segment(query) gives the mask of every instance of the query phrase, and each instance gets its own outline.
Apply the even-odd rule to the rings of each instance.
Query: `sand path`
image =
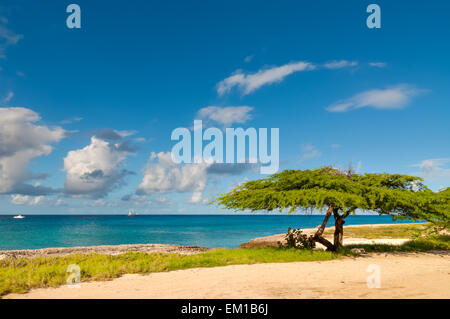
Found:
[[[126,275],[108,282],[97,282],[81,283],[81,288],[69,288],[65,286],[57,288],[36,289],[26,294],[12,294],[4,297],[9,298],[450,298],[450,252],[372,254],[354,258],[348,257],[332,261],[310,262],[276,263],[191,269],[145,275]],[[380,268],[381,288],[368,288],[367,279],[370,273],[366,271],[370,264],[377,264]]]

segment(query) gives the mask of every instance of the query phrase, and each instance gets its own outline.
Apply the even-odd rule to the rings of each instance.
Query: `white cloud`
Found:
[[[304,146],[303,144],[301,148],[302,152],[302,158],[305,159],[311,159],[320,157],[322,154],[318,149],[317,151],[316,147],[310,144],[305,144]]]
[[[190,203],[198,203],[202,202],[202,192],[198,191],[194,191],[196,192],[193,192],[191,198],[187,201]]]
[[[104,196],[113,189],[123,183],[123,178],[132,172],[120,168],[127,157],[133,153],[121,147],[122,144],[115,144],[109,143],[96,137],[92,137],[89,145],[81,149],[70,151],[64,159],[64,169],[67,173],[65,184],[65,192],[73,196],[77,196],[93,198],[100,198]]]
[[[44,204],[45,200],[45,196],[38,196],[20,195],[12,195],[11,197],[11,201],[13,204],[20,205],[36,206]]]
[[[193,194],[191,200],[192,202],[196,202],[205,188],[208,180],[207,167],[212,164],[204,163],[198,163],[182,165],[177,164],[172,161],[172,157],[170,152],[163,153],[165,152],[156,153],[152,152],[150,161],[143,172],[143,179],[138,188],[138,193],[145,194],[179,192],[192,192]],[[156,159],[157,162],[151,161]]]
[[[204,119],[216,122],[228,127],[235,123],[244,123],[251,119],[251,115],[250,113],[253,109],[253,107],[247,106],[233,106],[223,107],[213,106],[209,106],[203,108],[198,111],[197,115],[200,119]]]
[[[250,74],[246,74],[239,70],[234,73],[217,84],[217,93],[220,95],[230,92],[234,87],[236,87],[242,90],[243,94],[249,94],[263,86],[282,81],[287,76],[296,72],[314,70],[315,66],[308,62],[299,61],[301,62],[293,62],[281,66],[264,69],[262,69],[255,73]]]
[[[40,195],[38,196],[23,195],[17,194],[15,195],[11,195],[11,203],[15,204],[15,205],[38,206],[62,206],[66,204],[63,199]]]
[[[254,57],[254,55],[248,55],[250,56],[246,56],[244,60],[245,63],[247,63],[251,62]]]
[[[335,144],[331,144],[331,148],[334,149],[338,149],[342,146],[340,144],[334,143]]]
[[[57,199],[54,205],[55,206],[63,206],[67,205],[65,201],[63,199],[59,198],[60,199]]]
[[[338,60],[340,61],[333,61],[325,63],[323,66],[328,69],[339,69],[349,67],[353,67],[358,65],[358,62],[356,61]]]
[[[14,96],[14,92],[11,91],[10,90],[4,98],[3,101],[5,103],[9,103]]]
[[[386,67],[387,65],[387,63],[383,62],[369,62],[369,66],[373,67],[382,68]]]
[[[450,162],[450,158],[438,158],[436,159],[430,159],[424,160],[420,163],[412,165],[414,167],[418,167],[421,169],[421,173],[416,174],[428,181],[450,181],[450,168],[443,167]]]
[[[70,118],[60,121],[60,124],[70,124],[82,121],[84,119],[81,117],[74,117]]]
[[[375,89],[362,92],[348,99],[337,102],[327,107],[327,110],[331,112],[343,112],[366,107],[370,107],[378,109],[397,109],[405,107],[410,102],[411,98],[421,93],[425,92],[425,90],[420,90],[407,85],[401,85],[384,89]]]
[[[209,180],[214,176],[239,175],[253,168],[254,164],[248,164],[244,163],[240,164],[211,163],[207,162],[187,164],[182,165],[174,163],[170,152],[165,152],[156,153],[152,152],[149,162],[143,171],[143,179],[137,190],[137,195],[144,195],[170,193],[178,192],[179,193],[192,193],[189,203],[197,203],[202,202],[202,196]],[[126,196],[125,200],[131,199],[131,196]]]
[[[53,148],[48,144],[56,142],[65,137],[66,131],[60,127],[50,127],[34,124],[40,120],[39,114],[29,109],[25,108],[13,107],[15,108],[0,108],[0,193],[14,193],[28,195],[50,192],[51,190],[45,187],[39,185],[35,186],[24,184],[28,180],[41,178],[45,175],[35,175],[26,170],[31,159],[44,155],[49,155]]]

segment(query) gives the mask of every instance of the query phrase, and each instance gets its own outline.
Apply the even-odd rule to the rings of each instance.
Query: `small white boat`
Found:
[[[129,217],[133,217],[137,216],[137,214],[134,210],[130,209],[127,216]]]
[[[26,217],[22,215],[20,214],[12,217],[15,219],[22,219]]]

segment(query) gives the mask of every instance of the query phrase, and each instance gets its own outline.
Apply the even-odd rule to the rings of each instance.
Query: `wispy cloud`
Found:
[[[358,66],[358,61],[338,60],[334,60],[321,64],[315,64],[305,61],[298,61],[285,64],[280,66],[276,66],[267,68],[263,68],[254,73],[247,73],[242,70],[237,70],[231,75],[218,83],[216,87],[218,95],[223,95],[230,92],[232,89],[237,88],[245,95],[249,94],[264,86],[283,81],[288,76],[294,73],[299,72],[311,71],[318,69],[326,69],[333,70]],[[254,56],[249,56],[245,58],[245,62],[250,62]]]
[[[81,117],[74,117],[70,118],[60,121],[60,124],[70,124],[82,121],[84,119]]]
[[[220,95],[230,92],[233,88],[237,87],[242,91],[244,95],[251,93],[263,86],[281,81],[287,76],[296,72],[307,71],[315,69],[314,65],[308,62],[302,61],[290,63],[280,66],[263,69],[260,70],[255,73],[245,73],[241,70],[237,71],[217,84],[217,93]]]
[[[249,55],[245,57],[244,60],[245,63],[248,63],[252,61],[254,57],[254,55]]]
[[[414,167],[419,167],[421,171],[417,174],[422,177],[426,180],[443,180],[450,181],[450,168],[445,168],[446,164],[450,163],[450,158],[438,158],[434,159],[429,159],[423,160],[421,163],[410,165]]]
[[[306,144],[301,146],[302,156],[303,159],[311,159],[320,157],[322,154],[316,147],[311,144]]]
[[[46,197],[41,195],[41,196],[18,195],[17,195],[11,195],[11,202],[16,205],[21,205],[36,206],[44,204],[45,200]]]
[[[398,85],[398,86],[382,89],[374,89],[365,91],[355,95],[347,99],[339,101],[327,107],[327,110],[331,112],[343,112],[366,107],[371,107],[377,109],[399,109],[405,107],[411,100],[411,98],[427,91],[425,90],[415,88],[408,85]]]
[[[334,144],[331,144],[331,148],[333,149],[337,149],[341,147],[341,145],[336,143],[332,143]]]
[[[387,66],[387,63],[383,62],[369,62],[369,64],[368,62],[369,66],[379,68],[383,68]]]
[[[228,127],[235,123],[239,123],[241,124],[246,122],[252,118],[250,113],[253,109],[253,107],[247,106],[233,106],[223,107],[213,106],[209,106],[201,109],[197,112],[197,117],[209,121],[213,121],[222,125]]]
[[[10,46],[15,45],[23,38],[23,35],[17,34],[15,33],[6,26],[6,25],[8,21],[4,18],[0,20],[0,58],[6,58],[6,53],[5,55],[6,48]]]
[[[4,98],[3,101],[5,103],[9,103],[14,96],[14,92],[11,91],[10,90]]]
[[[37,196],[23,195],[18,194],[14,195],[11,195],[11,203],[16,205],[35,206],[63,206],[66,204],[62,198],[56,198],[48,196],[45,196],[41,195]]]
[[[324,64],[323,67],[327,68],[328,69],[339,69],[344,68],[357,66],[359,62],[355,61],[340,60],[338,61],[331,61]]]
[[[116,201],[115,206],[121,206],[130,207],[130,205],[134,207],[136,206],[144,208],[151,206],[160,208],[165,207],[170,207],[173,203],[169,198],[165,196],[161,196],[153,197],[146,195],[128,194],[121,197],[120,201]]]

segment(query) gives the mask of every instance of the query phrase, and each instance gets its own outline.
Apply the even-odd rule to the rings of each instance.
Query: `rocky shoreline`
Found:
[[[60,247],[37,249],[11,250],[0,250],[0,260],[9,257],[16,258],[31,257],[49,257],[64,256],[75,253],[84,254],[94,253],[103,254],[115,255],[127,252],[164,253],[176,253],[190,255],[209,250],[208,248],[196,246],[186,246],[162,244],[128,244],[124,245],[109,245],[99,246],[77,247]]]

